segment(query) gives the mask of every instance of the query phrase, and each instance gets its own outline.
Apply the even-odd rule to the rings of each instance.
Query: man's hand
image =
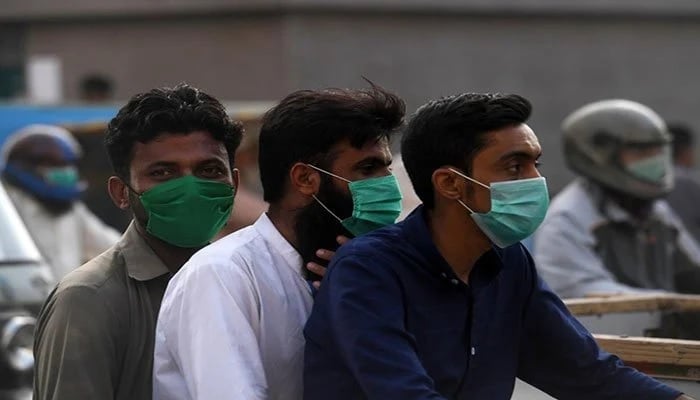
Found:
[[[313,262],[309,262],[307,265],[307,269],[312,272],[322,277],[325,275],[326,269],[327,268]],[[331,260],[335,253],[335,252],[330,250],[324,249],[320,249],[316,251],[316,256],[328,262]],[[348,237],[340,235],[336,239],[337,243],[341,246],[350,240]],[[321,283],[320,281],[313,281],[313,286],[318,289]]]

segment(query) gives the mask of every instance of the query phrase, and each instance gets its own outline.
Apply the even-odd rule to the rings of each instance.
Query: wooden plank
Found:
[[[700,380],[700,341],[681,340],[660,338],[632,337],[625,337],[610,335],[595,334],[594,336],[599,345],[605,350],[620,357],[625,363],[653,376],[673,379]]]
[[[675,311],[700,311],[700,295],[662,294],[655,294],[651,295],[626,295],[577,299],[569,299],[563,300],[573,315],[596,315],[612,313],[634,312]]]

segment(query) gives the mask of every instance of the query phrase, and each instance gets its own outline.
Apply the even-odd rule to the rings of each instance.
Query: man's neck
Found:
[[[154,237],[143,229],[139,223],[135,221],[136,229],[139,234],[146,242],[156,255],[165,265],[172,274],[177,273],[182,266],[201,248],[183,248],[171,245],[158,238]]]
[[[296,213],[278,204],[271,204],[267,212],[267,216],[275,227],[286,240],[296,249],[298,246],[295,230],[296,217]]]
[[[440,210],[436,208],[428,212],[428,223],[432,238],[438,250],[462,282],[468,283],[470,274],[477,260],[491,248],[491,242],[468,216],[465,211],[465,216],[457,215],[453,210]]]

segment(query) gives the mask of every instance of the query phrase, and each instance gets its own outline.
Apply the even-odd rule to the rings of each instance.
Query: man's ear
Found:
[[[108,181],[108,192],[110,197],[115,205],[119,208],[123,210],[127,210],[130,206],[129,199],[129,189],[125,182],[120,178],[116,176],[111,176]]]
[[[290,170],[290,177],[292,188],[298,192],[306,196],[311,196],[317,194],[320,188],[321,180],[320,173],[316,170],[303,163],[299,162],[294,164]]]
[[[234,196],[238,193],[239,186],[240,180],[240,174],[238,169],[237,168],[233,168],[231,172],[232,172],[232,184],[235,191]]]
[[[432,175],[432,182],[434,189],[435,195],[451,200],[459,200],[464,199],[467,192],[467,188],[463,179],[449,169],[450,167],[445,166],[435,170]]]

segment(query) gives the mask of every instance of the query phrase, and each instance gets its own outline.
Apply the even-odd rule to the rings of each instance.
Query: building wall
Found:
[[[666,118],[687,120],[700,129],[700,115],[697,111],[700,80],[696,78],[700,61],[700,24],[693,20],[655,19],[534,17],[525,18],[421,16],[395,18],[372,17],[315,16],[295,18],[291,64],[295,87],[350,86],[362,85],[361,74],[398,92],[407,100],[411,111],[429,99],[466,91],[508,92],[521,94],[532,100],[534,107],[531,123],[543,145],[543,170],[553,190],[558,191],[572,176],[563,166],[559,126],[565,116],[584,103],[606,98],[629,98],[649,105]]]
[[[228,99],[263,100],[278,97],[286,91],[286,73],[284,67],[284,26],[281,20],[267,17],[241,18],[212,18],[121,20],[90,22],[67,22],[33,23],[27,31],[27,55],[51,54],[59,57],[63,65],[64,79],[64,92],[68,101],[77,100],[80,79],[87,74],[98,72],[114,79],[116,99],[126,99],[135,93],[158,86],[168,86],[183,82],[195,85],[217,96]]]
[[[399,11],[362,9],[353,11],[290,9],[255,13],[222,12],[222,16],[113,18],[114,19],[33,21],[27,30],[26,54],[56,54],[64,61],[65,90],[68,100],[76,100],[78,80],[86,73],[99,72],[115,78],[117,99],[125,99],[136,92],[156,86],[188,81],[224,99],[253,100],[277,99],[293,89],[330,86],[363,86],[362,75],[404,96],[411,111],[428,99],[465,91],[495,91],[520,93],[534,101],[532,125],[544,145],[543,170],[556,192],[571,178],[562,161],[559,124],[568,113],[585,102],[621,96],[648,104],[667,118],[685,120],[700,129],[700,113],[696,113],[696,93],[700,93],[700,80],[696,79],[700,56],[700,18],[690,11],[685,15],[673,14],[683,8],[652,9],[657,14],[630,13],[631,8],[614,10],[613,14],[596,13],[596,9],[579,10],[543,7],[552,1],[532,1],[535,12],[478,12],[473,11],[420,13],[396,6]],[[486,2],[470,1],[471,6],[489,9]],[[665,3],[691,7],[691,3],[679,1]],[[449,0],[436,2],[446,11]],[[402,4],[417,5],[417,0]]]

